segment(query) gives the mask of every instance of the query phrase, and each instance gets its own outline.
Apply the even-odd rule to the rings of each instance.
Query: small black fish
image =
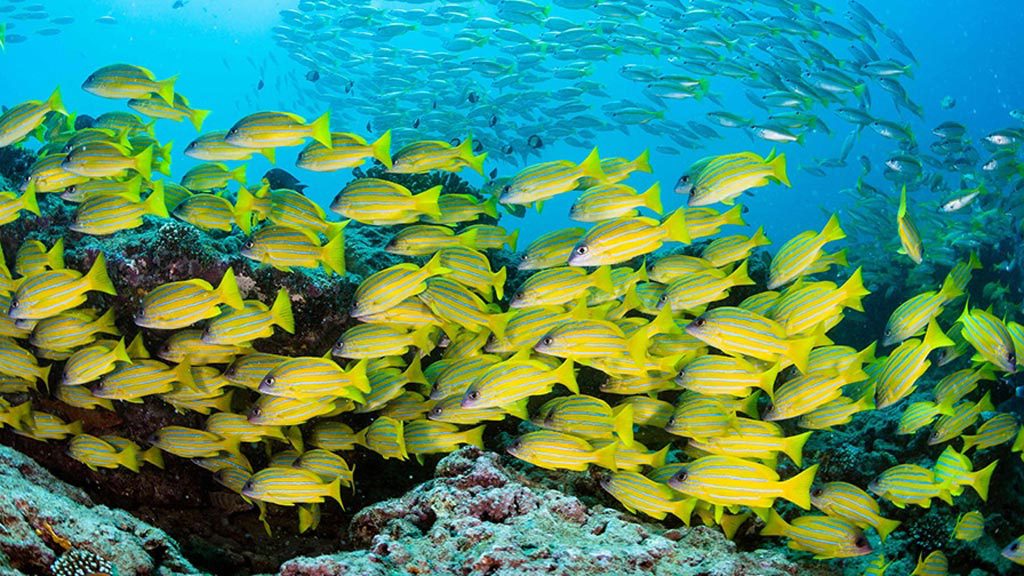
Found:
[[[460,145],[461,143],[461,139],[457,137],[453,137],[449,142],[451,146],[456,147]]]
[[[437,103],[435,99],[432,104],[432,109],[436,110],[437,108]]]
[[[420,125],[420,120],[418,117],[413,123],[413,128],[418,128]]]
[[[372,128],[371,123],[369,120],[366,125],[366,131],[368,132],[372,132]]]
[[[474,153],[479,153],[484,149],[484,145],[478,140],[473,142],[473,149]]]
[[[489,174],[489,179],[494,180],[497,176],[498,172],[498,168],[493,168]]]
[[[496,115],[492,115],[489,122],[489,127],[493,127],[497,124],[498,120],[497,116]]]
[[[257,85],[257,90],[259,91],[263,89],[265,87],[265,83],[263,79],[260,79]]]
[[[179,9],[185,6],[188,3],[184,0],[175,0],[175,1],[172,5],[172,9]]]
[[[530,136],[527,141],[528,146],[535,149],[539,149],[543,146],[543,142],[540,136],[535,134]]]
[[[351,92],[354,86],[354,81],[349,80],[346,84],[345,88],[345,92],[346,94]]]
[[[317,82],[320,78],[320,73],[316,70],[312,70],[307,72],[305,76],[306,80],[313,82]]]
[[[284,170],[279,168],[273,168],[263,176],[263,180],[269,185],[271,189],[289,189],[301,192],[309,186],[301,183],[295,176]]]
[[[82,114],[75,117],[74,130],[81,130],[92,127],[95,122],[95,118],[86,114]]]
[[[468,101],[471,103],[475,103],[479,102],[480,98],[475,92],[470,92],[467,97]]]
[[[510,145],[506,145],[501,149],[504,154],[511,154],[514,152],[514,148]]]

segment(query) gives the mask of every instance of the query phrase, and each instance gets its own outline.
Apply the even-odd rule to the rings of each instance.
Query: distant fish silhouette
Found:
[[[301,183],[295,176],[284,170],[279,168],[273,168],[263,175],[263,180],[269,185],[271,189],[289,189],[301,192],[309,186]]]

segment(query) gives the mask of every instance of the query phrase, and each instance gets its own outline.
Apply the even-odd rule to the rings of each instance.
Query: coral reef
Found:
[[[522,575],[547,574],[630,575],[651,574],[737,576],[829,575],[838,573],[828,566],[797,564],[774,551],[741,552],[717,530],[702,527],[672,529],[641,523],[628,514],[599,506],[589,507],[576,498],[558,491],[531,486],[514,472],[502,466],[497,455],[468,447],[443,458],[436,468],[435,479],[413,489],[405,496],[365,508],[354,517],[348,533],[353,543],[369,549],[312,558],[297,558],[281,566],[281,576],[300,576],[414,574],[457,574]]]
[[[60,481],[31,459],[7,447],[0,446],[0,574],[22,575],[49,574],[50,567],[67,549],[91,553],[113,563],[121,576],[152,574],[166,576],[193,574],[199,572],[183,556],[177,544],[165,533],[123,511],[96,504],[83,490]]]

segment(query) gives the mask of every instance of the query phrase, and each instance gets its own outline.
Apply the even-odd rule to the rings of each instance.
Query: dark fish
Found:
[[[473,152],[479,154],[484,149],[484,145],[478,140],[477,140],[473,142]]]
[[[59,25],[65,25],[73,23],[76,19],[74,17],[66,16],[64,17],[59,17],[51,19],[51,23]]]
[[[263,89],[265,87],[265,83],[263,79],[260,79],[257,85],[257,89],[258,91]]]
[[[179,9],[185,6],[188,3],[184,0],[175,0],[175,1],[172,5],[172,9]]]
[[[57,28],[46,28],[37,31],[37,34],[41,36],[52,36],[60,34],[61,30]]]
[[[9,44],[15,44],[24,42],[28,39],[25,36],[17,34],[8,34],[5,41]]]
[[[372,128],[371,123],[369,120],[366,125],[366,131],[368,132],[372,132]]]
[[[511,154],[514,152],[514,148],[510,145],[506,145],[500,150],[505,154]]]
[[[305,76],[306,80],[312,82],[317,82],[320,78],[320,73],[316,70],[312,70],[307,72]]]
[[[489,179],[494,180],[497,176],[498,172],[498,168],[493,168],[489,174]]]
[[[543,142],[540,136],[535,134],[530,136],[527,141],[528,146],[535,149],[539,149],[543,147]]]
[[[432,109],[435,110],[437,109],[437,103],[435,99],[432,104]]]
[[[74,129],[77,130],[82,130],[93,126],[95,122],[95,118],[86,114],[82,114],[77,116],[76,115]]]
[[[413,123],[413,128],[418,128],[420,125],[420,120],[418,117]]]
[[[496,115],[492,115],[489,122],[489,127],[493,127],[497,124],[498,120],[497,116]]]
[[[309,186],[301,183],[295,176],[284,170],[279,168],[273,168],[264,174],[263,178],[269,185],[271,189],[289,189],[301,192]]]
[[[346,84],[345,88],[345,92],[346,94],[351,92],[354,86],[354,81],[349,80]]]
[[[461,139],[457,137],[453,137],[449,142],[451,146],[456,147],[460,145],[461,143]]]
[[[467,97],[467,100],[471,103],[475,103],[479,102],[480,98],[475,92],[470,92]]]

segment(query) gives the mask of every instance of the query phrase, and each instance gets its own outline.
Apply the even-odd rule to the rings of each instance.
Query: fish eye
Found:
[[[1014,552],[1016,552],[1019,548],[1019,542],[1015,541],[1010,545],[1009,549]]]
[[[430,413],[430,416],[432,416],[436,417],[441,415],[442,413],[442,409],[440,405],[438,405],[431,409]]]
[[[855,546],[859,548],[862,548],[868,546],[868,542],[866,538],[863,536],[859,536],[855,542]]]
[[[505,185],[502,189],[502,190],[504,193],[508,193],[511,189],[511,185]]]
[[[144,308],[140,308],[135,314],[136,319],[137,318],[141,318],[145,317],[145,310]]]
[[[255,407],[251,410],[250,415],[254,417],[258,417],[262,415],[262,409],[258,407]]]
[[[812,489],[811,494],[812,497],[820,497],[824,492],[822,488],[819,487],[817,488]]]
[[[1007,359],[1011,365],[1016,365],[1016,360],[1017,360],[1016,356],[1014,352],[1009,352],[1007,356]]]
[[[667,420],[666,427],[667,428],[674,426],[675,422],[675,417],[673,416]]]
[[[692,188],[689,192],[689,196],[694,197],[696,196],[696,188]]]
[[[589,250],[589,248],[585,245],[580,245],[582,246],[578,246],[575,250],[575,253],[579,255],[585,255]]]
[[[693,326],[697,328],[701,328],[702,327],[706,324],[706,320],[702,317],[697,317],[692,323]]]
[[[273,376],[269,376],[264,379],[264,383],[269,386],[273,386],[275,382],[275,378]]]
[[[12,299],[10,303],[9,308],[11,310],[13,310],[19,307],[20,303],[17,299]]]
[[[249,249],[253,248],[254,244],[252,240],[250,240],[245,243],[244,248]]]
[[[677,472],[673,478],[674,481],[678,483],[685,482],[688,477],[688,472],[685,470],[681,470]]]
[[[553,343],[553,338],[551,337],[546,337],[542,339],[541,343],[546,346],[551,346]]]
[[[247,480],[243,486],[241,491],[248,491],[252,489],[253,488],[253,484],[252,480]]]
[[[523,261],[528,261],[529,259],[529,255],[525,253],[520,256],[520,260]]]
[[[477,400],[480,398],[480,394],[478,390],[475,390],[468,392],[467,395],[470,400]]]
[[[238,132],[237,128],[232,128],[228,131],[228,135],[233,135],[237,133]]]

